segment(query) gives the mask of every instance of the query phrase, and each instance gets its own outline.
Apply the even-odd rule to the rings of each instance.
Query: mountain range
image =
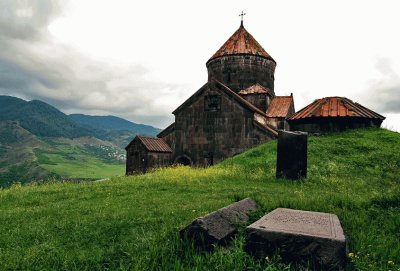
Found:
[[[27,182],[52,176],[56,178],[93,179],[106,176],[100,174],[123,174],[125,154],[124,148],[136,134],[154,136],[159,133],[160,129],[147,125],[134,123],[115,116],[94,116],[79,114],[66,115],[56,108],[42,101],[36,100],[28,101],[10,96],[0,96],[0,186],[8,185],[13,182]],[[87,171],[81,171],[83,166]],[[103,170],[108,167],[107,173]]]

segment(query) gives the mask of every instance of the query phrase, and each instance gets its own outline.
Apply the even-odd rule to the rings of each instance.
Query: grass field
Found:
[[[194,169],[186,167],[169,168],[138,176],[113,178],[109,181],[74,184],[70,183],[51,183],[42,185],[16,186],[0,191],[0,270],[233,270],[293,270],[296,266],[280,263],[278,256],[268,261],[256,261],[243,252],[244,238],[242,232],[237,236],[231,249],[216,247],[215,251],[208,253],[197,252],[178,240],[178,231],[194,219],[245,197],[252,197],[261,204],[265,212],[281,207],[334,213],[338,215],[347,236],[349,245],[349,259],[348,270],[400,270],[400,134],[379,129],[364,131],[358,130],[334,135],[309,138],[309,176],[305,181],[297,182],[275,179],[276,141],[270,142],[227,160],[216,166],[205,169]]]
[[[111,177],[124,175],[125,171],[125,164],[119,162],[114,159],[107,159],[105,153],[96,152],[99,148],[89,146],[75,143],[71,139],[67,142],[62,142],[68,139],[57,138],[55,139],[47,139],[46,141],[51,147],[51,149],[36,149],[35,154],[38,159],[38,164],[47,171],[69,179],[90,179]]]
[[[95,157],[79,153],[74,153],[67,156],[63,153],[40,152],[39,157],[39,165],[48,171],[69,179],[87,179],[102,178],[125,175],[125,165],[117,162],[111,163],[106,163]]]
[[[19,123],[12,121],[0,121],[0,187],[6,187],[16,182],[23,183],[27,183],[36,180],[46,179],[50,176],[56,176],[61,179],[94,179],[124,175],[125,169],[124,163],[117,160],[123,160],[124,150],[108,142],[91,137],[86,137],[70,139],[59,137],[37,137],[19,125]]]

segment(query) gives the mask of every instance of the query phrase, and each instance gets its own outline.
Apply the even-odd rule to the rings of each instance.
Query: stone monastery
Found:
[[[126,148],[127,156],[126,173],[131,174],[139,172],[145,172],[151,168],[179,163],[184,165],[205,166],[212,165],[262,143],[277,137],[277,129],[289,130],[292,121],[297,130],[302,130],[312,132],[323,130],[337,130],[368,126],[380,126],[384,117],[346,98],[336,97],[330,97],[318,100],[295,114],[293,95],[287,96],[277,96],[274,91],[274,75],[276,62],[244,27],[242,21],[239,28],[206,63],[208,74],[208,81],[197,91],[174,111],[175,121],[154,138],[140,136],[136,136]]]

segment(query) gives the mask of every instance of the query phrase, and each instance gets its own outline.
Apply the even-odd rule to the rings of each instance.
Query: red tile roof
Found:
[[[275,96],[272,100],[270,104],[266,113],[267,117],[284,117],[286,118],[290,112],[291,105],[293,104],[293,96]]]
[[[163,139],[159,138],[148,137],[142,136],[137,135],[125,149],[127,149],[135,140],[139,140],[140,143],[144,146],[147,151],[154,152],[165,152],[170,153],[174,151],[171,148]]]
[[[250,33],[249,34],[242,24],[239,29],[225,42],[222,46],[207,62],[207,63],[213,59],[224,56],[229,55],[245,54],[261,56],[273,60],[272,58],[254,38]]]
[[[288,119],[293,120],[314,117],[359,117],[379,119],[386,119],[383,116],[347,98],[343,97],[327,97],[318,99],[309,105],[299,111]]]
[[[267,88],[266,88],[261,85],[257,83],[257,84],[251,86],[246,89],[240,91],[239,94],[243,95],[252,94],[260,94],[267,93],[271,94],[271,91]]]

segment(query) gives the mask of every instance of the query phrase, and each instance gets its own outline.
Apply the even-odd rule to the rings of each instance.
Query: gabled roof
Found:
[[[207,63],[216,58],[228,55],[241,55],[246,54],[251,55],[255,55],[270,59],[276,62],[272,58],[254,38],[244,27],[242,24],[239,29],[225,42],[222,46],[207,62]]]
[[[159,138],[148,137],[142,136],[137,135],[128,145],[125,149],[129,149],[128,148],[134,141],[138,140],[144,147],[147,151],[154,152],[161,152],[172,153],[173,151],[171,148],[163,139]]]
[[[228,87],[217,80],[214,79],[215,82],[217,87],[219,86],[226,94],[234,99],[243,106],[248,109],[252,112],[256,112],[266,117],[265,112],[264,112],[257,107],[240,96],[240,95],[233,91]]]
[[[203,93],[203,92],[209,85],[214,84],[216,88],[214,89],[219,90],[221,90],[240,104],[252,112],[256,112],[266,117],[265,112],[264,112],[251,103],[246,100],[226,86],[220,82],[214,79],[212,79],[212,81],[207,83],[204,85],[196,92],[182,104],[176,109],[171,113],[175,114],[183,108],[191,103],[199,96]]]
[[[293,96],[275,96],[272,100],[270,104],[266,113],[267,117],[287,117],[290,112],[290,108],[293,103]]]
[[[271,92],[272,91],[267,88],[264,87],[258,83],[256,84],[251,86],[246,89],[240,91],[238,94],[242,95],[255,94],[270,94],[268,95],[272,96]]]
[[[345,97],[327,97],[318,99],[313,102],[296,113],[287,120],[292,120],[308,118],[313,117],[360,117],[378,119],[384,120],[385,117]]]

